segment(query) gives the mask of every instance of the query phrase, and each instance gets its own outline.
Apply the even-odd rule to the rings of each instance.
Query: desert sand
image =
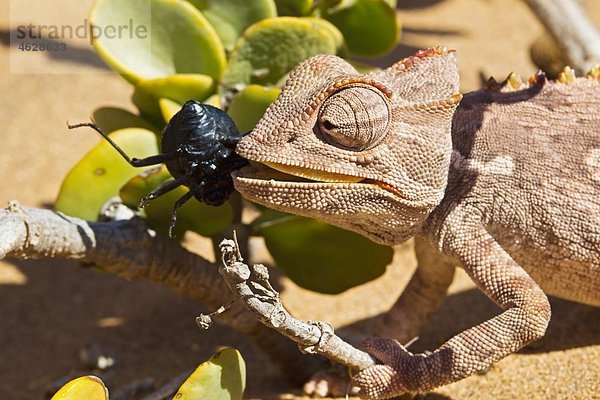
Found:
[[[248,339],[235,332],[218,326],[202,332],[193,320],[205,307],[148,281],[127,282],[116,277],[79,266],[76,262],[56,260],[24,261],[0,260],[0,399],[40,399],[50,382],[82,367],[77,352],[88,343],[94,343],[113,354],[118,364],[107,383],[114,390],[139,378],[154,377],[159,385],[208,358],[220,346],[234,346],[242,352],[248,367],[247,398],[278,398],[286,393],[299,394],[298,388],[290,387],[274,365]],[[91,47],[81,48],[83,59],[44,58],[42,65],[50,71],[69,67],[73,73],[23,74],[9,70],[9,0],[1,0],[0,25],[0,124],[2,128],[0,152],[0,205],[14,198],[28,206],[51,207],[64,175],[99,139],[89,132],[68,132],[65,121],[85,121],[98,106],[113,105],[133,110],[130,85],[92,60]],[[544,30],[520,0],[486,0],[400,1],[398,10],[404,29],[401,45],[393,54],[377,61],[381,66],[407,55],[417,49],[440,44],[457,50],[461,71],[461,89],[466,92],[481,87],[481,77],[494,76],[501,79],[513,70],[527,77],[537,70],[529,58],[529,46]],[[553,317],[545,339],[497,363],[486,374],[474,376],[425,395],[420,399],[600,399],[600,309],[552,298]],[[412,273],[415,263],[410,244],[398,247],[394,262],[382,278],[334,297],[305,291],[281,276],[282,300],[298,318],[326,320],[338,328],[362,322],[382,313],[391,306]],[[415,348],[432,349],[458,332],[496,314],[499,310],[479,292],[462,272],[458,272],[446,301],[424,330]],[[91,1],[56,0],[45,6],[56,23],[83,19]],[[596,24],[600,26],[600,0],[587,0],[586,10]]]

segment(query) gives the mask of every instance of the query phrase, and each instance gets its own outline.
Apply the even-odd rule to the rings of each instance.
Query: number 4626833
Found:
[[[35,52],[42,51],[66,51],[66,43],[48,43],[44,42],[42,43],[35,43],[21,42],[17,48],[22,51],[26,51],[30,52],[31,51]]]

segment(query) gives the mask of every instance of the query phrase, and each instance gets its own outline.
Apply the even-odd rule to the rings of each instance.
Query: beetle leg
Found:
[[[179,158],[181,154],[176,150],[168,153],[163,153],[151,156],[141,159],[136,158],[132,158],[129,162],[132,166],[137,167],[142,167],[147,166],[164,163],[164,162]]]
[[[140,208],[145,208],[149,202],[166,193],[173,190],[182,185],[191,177],[191,173],[181,176],[176,179],[169,180],[164,183],[156,189],[146,196],[141,199],[140,204]]]
[[[194,195],[192,191],[188,191],[187,193],[177,200],[174,204],[171,219],[169,226],[169,237],[172,238],[174,237],[173,230],[176,224],[177,218],[177,209],[181,207],[186,202],[191,199]]]

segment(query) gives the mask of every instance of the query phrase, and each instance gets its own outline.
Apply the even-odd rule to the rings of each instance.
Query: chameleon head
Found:
[[[336,56],[326,55],[315,56],[299,64],[291,73],[279,97],[268,109],[253,131],[241,140],[236,151],[253,163],[234,174],[234,185],[245,198],[278,210],[321,219],[334,225],[360,233],[379,243],[391,244],[403,241],[417,232],[422,223],[441,201],[446,187],[451,150],[450,130],[453,112],[461,98],[458,92],[458,73],[454,52],[438,48],[424,50],[382,71],[361,75],[349,64]]]

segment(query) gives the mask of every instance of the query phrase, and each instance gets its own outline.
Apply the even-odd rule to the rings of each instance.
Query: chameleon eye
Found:
[[[325,99],[321,107],[318,119],[318,126],[320,133],[327,142],[338,147],[356,151],[366,150],[374,146],[385,135],[390,118],[388,105],[382,95],[374,90],[363,87],[348,87],[334,93]]]

